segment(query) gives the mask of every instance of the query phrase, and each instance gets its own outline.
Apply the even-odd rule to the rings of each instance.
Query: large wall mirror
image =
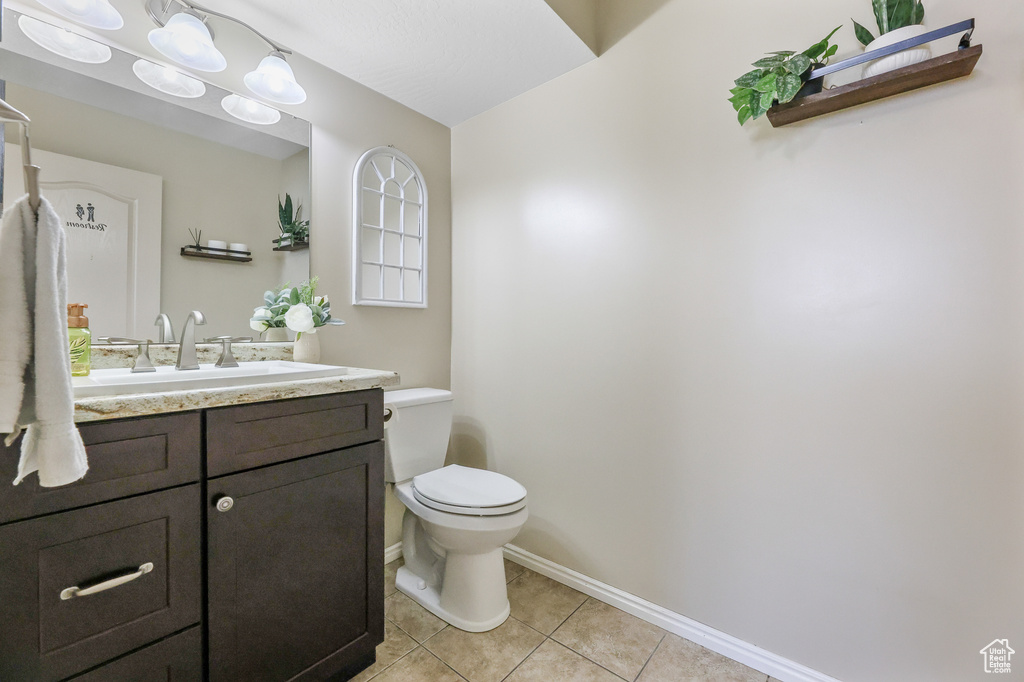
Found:
[[[208,320],[197,336],[254,336],[248,325],[253,309],[262,303],[264,291],[287,282],[296,284],[309,277],[309,250],[278,250],[278,200],[288,194],[311,222],[309,244],[316,242],[317,223],[310,214],[310,124],[287,114],[270,127],[233,120],[220,106],[228,92],[207,83],[202,97],[186,99],[163,94],[142,83],[132,72],[137,56],[112,48],[112,58],[104,64],[76,63],[46,51],[27,38],[18,25],[19,11],[3,8],[0,71],[4,99],[32,119],[33,162],[41,166],[41,191],[55,206],[68,234],[69,264],[70,297],[88,304],[93,335],[157,339],[156,317],[168,313],[177,335],[189,310],[201,310]],[[183,257],[181,248],[195,244],[189,232],[202,231],[202,246],[209,240],[248,245],[251,261]],[[7,204],[22,194],[19,140],[13,125],[3,147],[2,200]]]

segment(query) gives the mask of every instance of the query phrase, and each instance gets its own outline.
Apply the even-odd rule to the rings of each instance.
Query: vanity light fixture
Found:
[[[109,0],[37,0],[41,5],[62,16],[89,27],[105,30],[117,30],[123,27],[124,23],[122,15],[110,4]]]
[[[144,83],[155,89],[170,95],[185,98],[198,98],[205,94],[206,88],[203,82],[167,66],[160,65],[144,59],[138,59],[133,65],[133,72]]]
[[[222,108],[231,116],[250,123],[262,125],[270,125],[278,122],[282,116],[278,110],[248,98],[235,94],[231,94],[222,99]]]
[[[175,13],[162,27],[151,30],[148,36],[150,44],[166,57],[184,66],[201,71],[212,72],[224,71],[227,64],[226,59],[213,43],[212,33],[201,18],[188,10]]]
[[[103,44],[59,27],[23,15],[18,18],[18,26],[26,36],[38,45],[53,53],[76,61],[93,64],[105,63],[111,59],[112,54],[110,48]]]
[[[262,59],[257,69],[245,75],[243,80],[249,90],[265,99],[282,104],[300,104],[306,100],[306,92],[297,82],[291,68],[280,51],[275,50]]]
[[[146,11],[159,27],[149,33],[150,43],[166,57],[183,66],[204,71],[222,71],[226,66],[226,60],[213,43],[214,37],[207,21],[210,15],[238,24],[258,37],[270,46],[271,53],[262,59],[258,67],[244,77],[245,85],[256,95],[278,104],[300,104],[306,100],[306,93],[298,83],[292,70],[285,60],[285,55],[293,54],[244,22],[222,13],[200,6],[189,0],[144,0]]]

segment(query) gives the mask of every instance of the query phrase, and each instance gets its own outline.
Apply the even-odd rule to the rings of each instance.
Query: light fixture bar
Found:
[[[275,51],[290,55],[292,51],[276,43],[248,24],[233,17],[185,0],[147,0],[146,7],[147,13],[160,27],[164,26],[169,18],[175,14],[186,9],[203,14],[209,14],[235,23],[247,29],[265,42]]]

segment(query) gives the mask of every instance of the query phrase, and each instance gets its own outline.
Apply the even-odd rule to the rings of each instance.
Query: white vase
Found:
[[[287,328],[281,327],[276,328],[268,328],[263,334],[264,336],[263,341],[268,343],[275,342],[288,342],[288,332]]]
[[[293,360],[296,362],[311,363],[315,364],[319,362],[320,358],[320,347],[318,335],[314,330],[301,333],[296,340],[293,347]]]
[[[928,44],[908,49],[871,62],[865,65],[863,72],[863,78],[869,78],[930,59],[932,55]],[[922,35],[929,30],[922,25],[912,25],[893,30],[881,36],[870,43],[865,48],[865,52],[886,47],[905,40]]]

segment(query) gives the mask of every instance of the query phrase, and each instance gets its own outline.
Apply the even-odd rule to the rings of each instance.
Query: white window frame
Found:
[[[427,308],[428,205],[427,189],[419,168],[407,155],[394,147],[380,146],[367,151],[357,162],[353,177],[353,305],[422,308]],[[419,256],[419,268],[406,266],[405,229],[405,210],[407,205],[414,205],[419,207]],[[380,261],[364,261],[362,238],[364,228],[380,231]],[[368,297],[365,293],[362,271],[366,265],[378,267],[380,279],[379,286],[380,298]],[[378,213],[380,225],[367,224],[364,218],[364,190],[380,194]],[[385,228],[385,196],[397,199],[399,203],[399,230]],[[420,274],[420,300],[405,300],[405,274],[414,271]],[[389,233],[398,235],[399,241],[398,253],[399,265],[387,264],[383,237]],[[385,298],[385,272],[390,269],[399,271],[399,291],[403,298]],[[364,187],[363,182],[364,169],[371,164],[380,182],[380,188]],[[394,161],[401,162],[411,171],[411,175],[403,184],[394,179],[395,171]],[[419,202],[413,202],[405,198],[405,187],[411,182],[416,182],[419,192]],[[401,187],[401,196],[397,197],[385,193],[384,188],[389,179]],[[392,161],[386,178],[380,164],[373,161],[390,157]]]

